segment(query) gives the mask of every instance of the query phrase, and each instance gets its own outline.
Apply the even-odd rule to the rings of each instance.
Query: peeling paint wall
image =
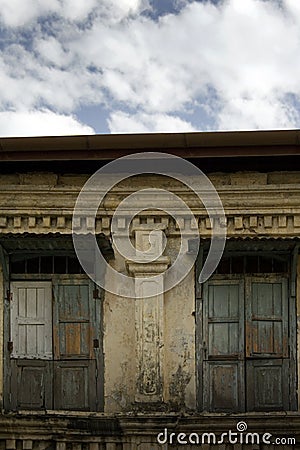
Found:
[[[220,174],[213,174],[209,177],[217,185],[230,220],[229,224],[233,235],[249,236],[264,235],[287,237],[299,236],[300,228],[300,173],[291,173],[276,172],[269,174],[252,173]],[[50,174],[0,175],[0,204],[1,210],[0,233],[22,232],[59,232],[70,235],[72,209],[77,195],[86,177],[73,175],[61,176]],[[160,405],[152,403],[151,407],[152,411],[163,409],[170,411],[196,411],[195,324],[195,278],[193,269],[184,280],[169,292],[164,293],[163,304],[163,318],[164,330],[160,344],[163,348],[162,375],[162,386],[163,400]],[[136,403],[137,352],[136,333],[136,299],[122,297],[123,286],[119,285],[119,296],[106,292],[104,296],[103,307],[104,386],[104,412],[111,413],[137,411],[146,405]],[[150,184],[163,188],[175,187],[180,195],[196,209],[204,223],[203,212],[197,209],[199,205],[177,182],[165,181],[158,177],[143,177],[120,187],[107,199],[105,215],[101,218],[103,230],[109,234],[109,219],[121,198],[132,190],[140,189]],[[173,235],[169,237],[165,254],[174,262],[179,244],[179,239],[172,228]],[[116,252],[116,259],[110,263],[117,270],[128,274],[124,259]],[[0,352],[0,396],[3,383],[3,356]],[[300,282],[297,286],[297,297],[298,321],[300,308]],[[0,297],[4,299],[2,272],[0,272]],[[3,329],[3,301],[0,305],[0,328]],[[0,333],[1,353],[3,350],[3,333]],[[298,353],[300,348],[300,332],[298,328]],[[63,222],[56,219],[63,215],[67,216]],[[35,221],[29,221],[31,215],[37,217]],[[300,276],[300,258],[298,268],[298,281]],[[298,357],[298,371],[300,374],[300,363]]]
[[[118,297],[106,292],[104,303],[104,340],[103,344],[104,348],[104,404],[105,412],[109,413],[132,410],[135,390],[135,329],[134,324],[135,310],[134,299]]]
[[[165,299],[165,373],[166,373],[164,390],[165,394],[165,400],[169,405],[170,410],[196,410],[195,371],[195,301],[194,278],[194,271],[192,270],[186,278],[181,283],[166,294]]]

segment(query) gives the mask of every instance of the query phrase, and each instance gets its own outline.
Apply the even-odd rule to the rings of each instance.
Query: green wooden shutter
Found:
[[[246,283],[246,341],[247,409],[251,411],[289,410],[289,340],[288,321],[289,317],[288,304],[288,291],[286,278],[269,275],[266,277],[250,277]]]
[[[85,410],[94,410],[99,409],[99,396],[97,378],[98,362],[96,349],[100,346],[99,324],[100,318],[99,299],[94,299],[91,282],[86,277],[59,277],[54,282],[54,383],[54,409]]]
[[[214,279],[205,284],[203,296],[203,336],[204,340],[202,352],[203,364],[203,401],[204,409],[210,411],[221,411],[225,412],[240,411],[244,409],[244,366],[243,362],[244,342],[241,338],[244,334],[244,311],[243,307],[244,289],[242,280]]]

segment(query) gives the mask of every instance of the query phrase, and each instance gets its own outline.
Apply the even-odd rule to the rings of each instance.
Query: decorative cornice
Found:
[[[217,173],[209,175],[222,201],[227,219],[227,237],[293,237],[300,236],[300,171],[297,172],[282,172],[260,173],[253,172]],[[35,173],[33,174],[22,174],[0,175],[0,233],[27,233],[44,234],[51,233],[72,234],[72,214],[77,197],[88,175],[59,175],[52,173]],[[114,187],[107,195],[98,213],[96,220],[92,217],[92,211],[87,207],[81,218],[76,219],[73,230],[81,234],[95,231],[110,236],[111,230],[110,226],[112,217],[121,200],[134,192],[138,193],[136,206],[142,210],[149,202],[149,197],[142,190],[150,185],[170,191],[181,198],[197,218],[199,231],[202,237],[210,237],[212,227],[206,211],[199,199],[188,187],[174,180],[153,175],[148,177],[135,177],[129,181],[127,180]],[[168,214],[154,209],[142,211],[133,220],[130,226],[130,233],[143,225],[153,229],[162,227],[168,236],[178,236],[184,224],[184,233],[192,232],[191,223],[179,211],[177,215],[177,224]],[[119,231],[125,230],[127,223],[126,217],[119,219]],[[96,188],[91,194],[91,200],[100,197]],[[108,183],[104,174],[102,189]]]
[[[233,237],[241,236],[244,237],[300,237],[300,212],[296,214],[291,213],[287,214],[242,214],[238,212],[235,214],[228,214],[226,217],[226,224],[221,225],[227,227],[227,237]],[[11,215],[0,215],[0,233],[5,234],[11,233],[16,234],[23,233],[46,234],[51,233],[72,234],[72,215],[61,212],[58,214],[48,214],[28,215],[22,214]],[[131,234],[138,227],[147,227],[152,229],[164,227],[166,234],[170,237],[175,237],[180,235],[179,223],[175,223],[174,219],[165,214],[160,211],[148,211],[134,218],[133,222],[130,227]],[[90,233],[96,231],[96,233],[102,233],[108,237],[111,233],[111,225],[112,211],[111,215],[97,216],[96,221],[91,217],[82,217],[75,220],[74,227],[74,231],[78,233]],[[212,225],[211,221],[207,215],[196,216],[200,235],[201,237],[209,237],[212,230]],[[184,233],[193,233],[194,231],[191,226],[191,221],[182,217],[182,227],[184,222]],[[121,234],[127,218],[121,219],[122,223]]]

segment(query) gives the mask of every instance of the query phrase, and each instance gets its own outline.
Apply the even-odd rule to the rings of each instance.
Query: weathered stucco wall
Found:
[[[195,307],[194,270],[192,270],[186,278],[177,286],[165,294],[165,374],[166,372],[164,390],[165,396],[165,400],[169,405],[170,410],[196,410],[196,381],[195,358]]]
[[[134,299],[130,299],[123,297],[118,297],[109,293],[105,294],[103,317],[104,337],[103,345],[104,347],[104,408],[105,412],[109,413],[132,410],[134,401],[135,387],[135,327],[134,325],[135,311]]]
[[[228,219],[228,228],[231,236],[245,236],[254,238],[268,236],[295,237],[300,235],[300,172],[290,173],[279,172],[269,174],[255,173],[213,174],[209,177],[215,184],[224,204]],[[42,233],[57,232],[65,234],[71,234],[72,212],[77,195],[87,176],[44,174],[0,175],[0,233]],[[196,409],[195,329],[195,283],[194,274],[192,270],[187,277],[177,286],[163,295],[163,330],[159,345],[163,347],[162,358],[162,402],[152,402],[149,408],[154,411],[165,406],[169,411],[182,409],[188,411]],[[106,413],[126,412],[145,408],[144,404],[136,401],[137,358],[136,299],[122,297],[122,286],[119,286],[120,296],[105,292],[103,307],[104,388],[104,409]],[[108,196],[105,210],[100,211],[99,227],[98,231],[110,235],[110,219],[120,199],[131,192],[149,185],[174,190],[191,205],[199,219],[200,234],[208,236],[210,228],[207,224],[204,209],[195,200],[194,194],[189,193],[187,189],[169,180],[164,181],[158,177],[143,177],[126,183],[114,189],[114,193]],[[173,260],[180,237],[174,226],[174,222],[169,221],[166,225],[170,234],[165,254]],[[124,273],[128,273],[124,259],[116,253],[116,259],[111,262],[112,266]],[[0,395],[3,384],[2,354],[0,352]],[[3,329],[3,300],[0,306],[0,329]],[[158,211],[152,211],[151,215],[161,219],[167,216]],[[300,282],[297,289],[298,315],[300,310]],[[4,300],[3,284],[0,272],[0,298]],[[0,332],[0,348],[3,349],[3,333]],[[300,333],[298,329],[298,353],[300,348]],[[300,276],[300,260],[298,266],[298,280]],[[300,363],[298,358],[298,372],[300,372]],[[144,222],[149,212],[144,215]]]

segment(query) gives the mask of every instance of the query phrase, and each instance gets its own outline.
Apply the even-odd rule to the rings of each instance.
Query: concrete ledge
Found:
[[[48,449],[66,448],[71,449],[98,449],[121,450],[148,449],[147,444],[153,450],[164,448],[157,443],[157,435],[167,429],[169,433],[184,433],[188,435],[192,433],[201,435],[205,433],[214,433],[219,436],[223,433],[230,430],[235,431],[237,423],[242,421],[247,424],[247,432],[260,434],[269,433],[274,437],[295,437],[296,443],[300,444],[300,416],[299,412],[259,413],[235,414],[231,415],[221,414],[133,414],[123,414],[109,415],[101,413],[82,413],[56,412],[39,413],[29,412],[0,414],[0,448],[21,449],[29,448]],[[198,448],[194,446],[185,446],[185,448]],[[215,444],[210,448],[219,448]]]

